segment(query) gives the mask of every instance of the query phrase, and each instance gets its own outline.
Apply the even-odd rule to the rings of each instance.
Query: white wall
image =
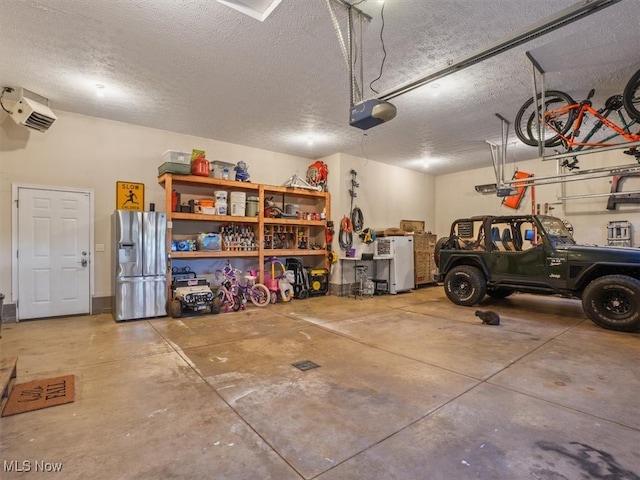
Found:
[[[363,211],[364,226],[379,229],[400,226],[400,220],[425,220],[425,230],[435,229],[435,180],[433,176],[345,154],[340,154],[340,188],[337,194],[338,198],[333,199],[333,217],[337,222],[345,215],[349,215],[351,199],[348,192],[351,187],[351,169],[357,172],[357,180],[360,186],[356,190],[357,196],[353,203]]]
[[[425,229],[432,232],[436,225],[435,210],[435,180],[433,176],[345,154],[336,154],[323,159],[329,167],[329,183],[331,187],[332,203],[331,215],[335,225],[335,233],[333,248],[342,258],[346,253],[338,247],[338,238],[341,219],[351,213],[351,198],[349,194],[352,179],[351,170],[357,171],[356,181],[360,184],[355,190],[357,194],[352,206],[360,208],[363,213],[364,228],[383,229],[394,227],[399,228],[401,220],[425,220]],[[363,252],[373,252],[373,245],[365,245],[360,239],[357,233],[353,233],[353,247],[358,258]],[[332,267],[331,284],[340,283],[342,276],[340,263]],[[345,282],[349,282],[353,274],[345,270]]]
[[[5,304],[11,297],[11,186],[15,183],[93,189],[95,197],[94,242],[106,244],[105,252],[95,252],[95,297],[111,295],[111,273],[110,217],[115,207],[116,181],[131,181],[145,184],[145,207],[154,202],[158,211],[163,211],[165,191],[157,184],[157,171],[162,153],[168,149],[190,151],[194,148],[205,150],[209,160],[221,160],[235,163],[243,159],[249,165],[250,181],[281,186],[295,172],[304,178],[308,166],[313,160],[232,144],[65,112],[56,111],[58,119],[48,132],[41,134],[16,125],[4,112],[0,112],[0,291],[6,295]],[[348,192],[351,168],[357,169],[361,186],[356,204],[364,211],[366,226],[379,227],[399,226],[399,219],[426,220],[429,228],[435,226],[434,207],[434,179],[429,176],[355,157],[337,154],[324,159],[329,167],[329,189],[332,196],[332,217],[338,226],[342,215],[348,213]]]
[[[111,295],[110,264],[111,260],[110,231],[110,217],[115,207],[115,188],[117,180],[145,183],[145,210],[152,201],[160,212],[164,209],[164,190],[157,182],[157,171],[162,153],[169,149],[190,151],[194,148],[206,150],[209,160],[219,159],[231,162],[246,161],[253,181],[278,185],[286,181],[288,176],[296,172],[304,175],[310,160],[227,143],[64,112],[56,111],[58,119],[48,132],[42,134],[17,126],[4,112],[0,118],[0,205],[2,230],[0,234],[0,258],[2,273],[0,280],[0,292],[11,298],[10,270],[11,266],[11,184],[16,183],[93,189],[95,196],[95,243],[106,244],[105,252],[95,252],[95,297]]]
[[[608,196],[584,199],[571,199],[563,201],[558,198],[579,195],[609,193],[611,188],[611,177],[607,177],[588,180],[581,176],[579,181],[570,181],[560,184],[535,187],[535,205],[540,204],[542,214],[547,203],[553,208],[549,214],[568,220],[574,227],[576,240],[581,243],[605,245],[607,241],[607,226],[609,221],[630,221],[636,234],[632,242],[634,246],[640,246],[640,204],[619,205],[615,211],[606,209]],[[501,201],[495,194],[483,195],[476,192],[473,186],[481,184],[495,183],[495,175],[492,167],[436,177],[436,231],[439,237],[447,235],[453,219],[474,215],[490,214],[507,215],[515,213],[524,214],[531,212],[531,189],[528,189],[517,212],[512,209],[502,206]],[[580,172],[590,169],[628,165],[638,165],[634,157],[624,154],[621,149],[604,153],[579,156]],[[516,164],[518,169],[539,177],[556,175],[556,161],[543,161],[538,159]],[[640,177],[626,179],[623,184],[623,191],[640,191]],[[508,164],[505,178],[510,179],[514,169],[513,164]]]

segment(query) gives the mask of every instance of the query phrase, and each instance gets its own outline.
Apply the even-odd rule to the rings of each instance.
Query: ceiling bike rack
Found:
[[[550,176],[530,178],[528,185],[541,185],[560,184],[561,191],[557,190],[556,196],[558,200],[564,201],[568,200],[604,197],[627,196],[631,194],[640,194],[640,191],[595,193],[572,195],[566,195],[566,182],[585,180],[623,175],[632,175],[640,173],[640,166],[637,162],[633,164],[627,164],[576,171],[572,171],[576,166],[578,156],[594,154],[640,146],[640,141],[622,143],[618,145],[611,145],[561,153],[546,155],[545,138],[545,132],[540,117],[536,116],[536,126],[538,134],[538,153],[541,161],[556,161],[556,174]],[[532,64],[532,75],[533,97],[537,111],[545,105],[546,79],[546,71],[528,50],[525,54]],[[566,158],[576,158],[572,165],[567,163]],[[538,91],[538,75],[540,79],[540,91]],[[514,182],[506,181],[506,185]]]

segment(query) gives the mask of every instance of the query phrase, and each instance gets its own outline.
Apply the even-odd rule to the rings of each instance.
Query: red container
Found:
[[[196,175],[201,176],[208,177],[210,172],[210,165],[204,156],[200,155],[194,159],[191,165],[191,171],[192,175]]]
[[[172,211],[175,212],[179,211],[180,207],[180,194],[173,190],[172,193]]]

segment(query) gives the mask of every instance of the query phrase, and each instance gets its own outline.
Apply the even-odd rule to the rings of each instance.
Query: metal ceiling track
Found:
[[[356,7],[345,0],[330,0],[348,9],[350,9],[355,10],[358,14],[359,15],[370,21],[372,20],[372,17]]]
[[[552,15],[489,46],[481,50],[448,62],[446,66],[435,70],[420,78],[403,84],[378,96],[377,99],[387,101],[441,78],[488,59],[492,57],[585,17],[621,1],[622,0],[585,0]],[[348,4],[343,0],[332,0],[344,4]]]
[[[358,101],[362,101],[364,93],[363,41],[362,24],[363,20],[370,22],[372,17],[345,0],[327,0],[327,5],[338,37],[345,61],[349,70],[350,86],[350,106],[352,106]],[[347,45],[346,45],[337,19],[331,7],[332,2],[337,4],[346,9],[348,17],[347,28]],[[354,59],[359,57],[360,69],[360,83],[359,85],[354,72]],[[358,36],[354,31],[354,13],[359,22],[359,40],[353,38]]]

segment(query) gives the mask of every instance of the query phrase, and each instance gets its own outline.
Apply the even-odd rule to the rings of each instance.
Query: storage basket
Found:
[[[166,162],[158,167],[158,176],[162,175],[166,173],[170,173],[182,175],[190,175],[191,171],[191,166],[187,162],[187,164],[171,162]]]

